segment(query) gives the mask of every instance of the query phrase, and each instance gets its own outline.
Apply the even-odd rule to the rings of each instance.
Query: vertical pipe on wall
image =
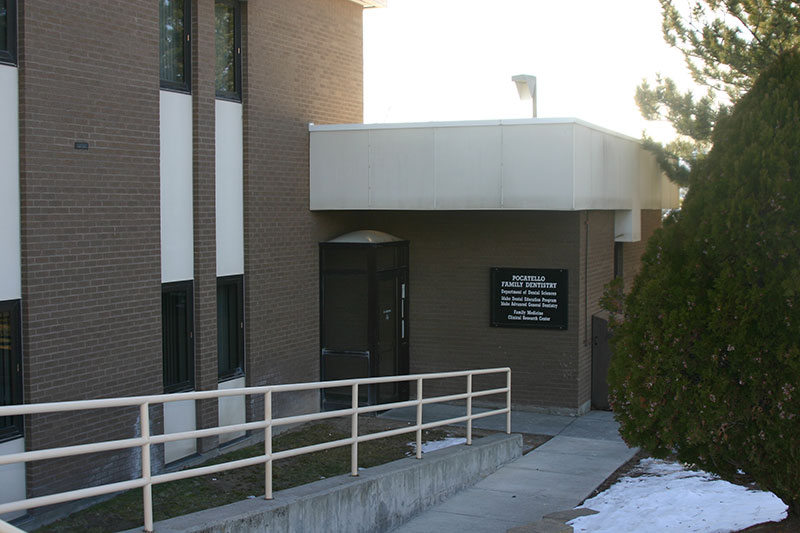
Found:
[[[588,267],[589,245],[589,212],[584,210],[585,239],[584,248],[584,286],[583,290],[584,294],[584,338],[583,342],[584,346],[588,346],[589,342],[588,321]]]

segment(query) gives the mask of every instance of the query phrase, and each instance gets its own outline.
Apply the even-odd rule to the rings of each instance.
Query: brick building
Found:
[[[591,320],[603,285],[620,269],[635,269],[642,243],[657,224],[660,207],[672,207],[672,194],[636,143],[625,139],[621,151],[611,146],[619,137],[601,131],[587,154],[577,144],[569,160],[606,156],[601,180],[612,181],[626,161],[636,161],[618,196],[567,206],[489,204],[451,197],[430,208],[416,203],[427,185],[414,181],[425,172],[391,176],[383,193],[398,200],[361,202],[362,186],[347,179],[336,185],[342,171],[357,176],[364,158],[326,144],[322,137],[357,131],[346,127],[328,131],[313,124],[358,124],[362,119],[362,9],[385,5],[385,0],[117,0],[86,2],[0,0],[0,357],[0,405],[126,396],[318,380],[343,375],[397,373],[508,365],[514,370],[515,405],[579,413],[588,409],[591,384]],[[568,316],[563,329],[509,328],[490,324],[491,267],[567,270]],[[39,461],[26,466],[1,467],[0,502],[123,479],[139,470],[135,453],[108,452],[75,460]],[[136,414],[113,412],[0,418],[0,454],[102,439],[129,438],[138,430]],[[329,249],[366,255],[358,326],[364,329],[356,359],[339,358],[349,340],[326,352],[326,306],[337,310],[320,272],[320,253]],[[153,410],[154,431],[177,431],[239,421],[259,413],[259,402],[232,398]],[[155,468],[221,445],[216,437],[172,444],[161,451]],[[274,408],[282,414],[320,409],[320,398],[309,394],[278,400]],[[360,230],[375,230],[400,237],[371,243]],[[652,190],[645,195],[624,192],[641,177]],[[391,317],[378,299],[380,289],[393,306]],[[330,247],[320,244],[345,234],[356,235]],[[387,249],[393,254],[388,268],[379,267]],[[389,142],[402,148],[404,129]],[[479,198],[490,199],[475,187],[466,188]],[[547,176],[535,178],[547,189]]]

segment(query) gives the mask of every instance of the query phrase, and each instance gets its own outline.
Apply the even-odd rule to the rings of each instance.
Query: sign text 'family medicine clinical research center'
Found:
[[[567,329],[568,305],[568,271],[564,269],[502,268],[491,268],[491,327],[531,327],[536,328]]]

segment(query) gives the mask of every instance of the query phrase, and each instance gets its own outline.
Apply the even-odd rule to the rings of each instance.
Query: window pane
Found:
[[[237,92],[236,81],[235,18],[235,9],[233,5],[225,2],[216,2],[215,7],[215,22],[216,74],[216,92],[233,93]]]
[[[8,31],[7,0],[0,0],[0,50],[8,51]]]
[[[0,405],[12,405],[12,345],[11,314],[8,312],[0,312]],[[0,427],[2,427],[7,420],[6,418],[0,418]]]
[[[241,277],[218,282],[217,304],[218,320],[218,371],[220,379],[242,373],[244,364],[243,357],[242,288]]]
[[[162,338],[163,360],[163,374],[165,391],[169,392],[191,388],[192,384],[192,375],[193,353],[191,336],[192,322],[190,288],[176,288],[172,290],[165,290],[162,294]]]
[[[368,248],[344,247],[326,247],[322,248],[323,260],[323,268],[325,271],[338,270],[357,270],[367,272],[367,256]]]
[[[187,82],[185,74],[184,53],[184,48],[186,41],[186,33],[184,13],[184,0],[161,0],[160,5],[160,76],[162,81],[183,84]]]
[[[323,313],[323,334],[322,349],[334,351],[369,351],[368,334],[369,330],[368,313],[368,279],[366,275],[352,274],[326,273],[323,279],[323,295],[322,299]]]
[[[19,306],[9,302],[0,302],[0,344],[0,405],[13,405],[21,403],[21,367],[19,339]],[[14,438],[22,433],[22,416],[0,417],[0,441],[10,437]]]

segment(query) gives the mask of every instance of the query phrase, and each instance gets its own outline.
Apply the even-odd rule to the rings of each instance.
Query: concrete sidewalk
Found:
[[[610,412],[593,411],[581,417],[574,417],[513,411],[512,416],[512,432],[541,434],[554,436],[548,442],[485,478],[469,488],[418,516],[394,531],[398,533],[451,533],[480,532],[495,533],[537,522],[545,515],[575,507],[620,466],[633,456],[637,450],[627,447],[618,434],[618,426]],[[441,405],[430,405],[425,408],[424,422],[464,416],[464,407]],[[474,421],[474,427],[505,431],[505,416],[495,416]],[[415,408],[391,410],[381,416],[386,418],[416,421]]]

